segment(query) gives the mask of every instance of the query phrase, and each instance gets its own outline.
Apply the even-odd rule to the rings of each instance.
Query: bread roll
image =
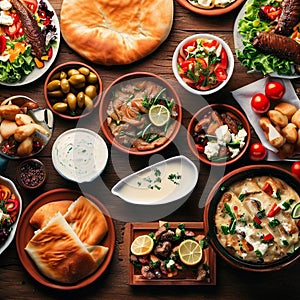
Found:
[[[285,102],[282,102],[280,103],[274,107],[275,110],[281,112],[282,114],[287,116],[288,120],[291,120],[291,118],[296,111],[297,111],[297,107],[289,103]]]
[[[3,139],[7,139],[12,135],[14,134],[18,126],[17,125],[15,121],[12,121],[4,119],[1,123],[0,128],[0,133],[3,138]]]
[[[15,120],[18,126],[24,125],[32,123],[32,124],[35,123],[35,122],[32,117],[26,114],[18,114],[15,116]]]
[[[64,0],[62,4],[60,23],[62,36],[66,42],[72,49],[85,58],[95,63],[106,65],[118,65],[129,64],[138,60],[148,55],[156,49],[169,36],[173,21],[173,1],[169,0],[103,0]]]
[[[46,226],[46,225],[50,220],[53,216],[54,216],[59,212],[63,215],[66,213],[69,207],[73,202],[74,201],[68,200],[61,200],[59,201],[55,201],[47,203],[38,208],[33,214],[29,221],[32,226],[37,229],[41,229]]]
[[[284,127],[288,124],[288,120],[287,116],[276,110],[269,110],[267,114],[273,124],[278,125],[280,127]]]
[[[291,119],[291,122],[294,124],[300,129],[300,109],[298,109],[294,114]]]
[[[26,246],[25,249],[42,273],[49,278],[62,283],[71,284],[83,279],[95,271],[106,256],[108,248],[100,246],[96,246],[95,248],[87,249],[74,232],[61,214],[60,212],[49,221],[49,223],[42,230],[38,230]]]
[[[105,217],[100,209],[92,202],[86,198],[81,195],[77,200],[73,202],[64,216],[66,220],[71,226],[82,242],[88,245],[92,245],[99,244],[106,234],[108,230],[108,225]]]
[[[282,135],[286,138],[287,142],[292,143],[296,143],[298,136],[297,128],[295,124],[291,123],[288,123],[288,125],[284,127],[281,131]]]
[[[287,143],[286,143],[281,147],[280,147],[278,152],[277,154],[280,159],[284,159],[292,157],[294,153],[295,148],[295,144]]]
[[[21,142],[17,149],[17,152],[18,156],[23,157],[28,156],[32,153],[33,149],[33,141],[32,137],[28,137],[23,141]]]
[[[20,113],[21,110],[19,106],[13,104],[10,104],[6,105],[0,105],[0,116],[4,119],[13,121],[15,120],[15,116],[19,113]]]

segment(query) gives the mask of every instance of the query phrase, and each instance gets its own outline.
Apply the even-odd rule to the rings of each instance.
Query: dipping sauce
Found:
[[[82,182],[91,181],[101,174],[106,164],[108,157],[108,152],[106,144],[101,137],[94,132],[90,130],[82,128],[76,128],[65,132],[57,138],[52,149],[52,158],[55,169],[65,178],[76,182]]]
[[[298,220],[292,218],[293,207],[300,202],[299,196],[295,190],[285,182],[280,179],[268,176],[259,176],[252,178],[248,178],[233,184],[225,190],[219,203],[218,204],[215,216],[215,222],[219,243],[233,255],[245,261],[257,263],[272,263],[286,256],[295,252],[300,246]]]
[[[117,195],[128,202],[144,205],[147,204],[159,204],[173,201],[185,196],[193,189],[197,181],[198,177],[197,169],[193,163],[183,156],[179,156],[158,163],[148,167],[125,178],[112,188],[112,193]]]

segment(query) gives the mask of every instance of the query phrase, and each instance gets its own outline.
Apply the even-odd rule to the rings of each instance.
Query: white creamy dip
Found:
[[[58,137],[53,146],[52,151],[52,158],[54,166],[59,173],[64,177],[72,181],[81,182],[92,181],[102,172],[106,164],[108,156],[107,146],[101,137],[94,132],[83,128],[78,128],[67,131]]]

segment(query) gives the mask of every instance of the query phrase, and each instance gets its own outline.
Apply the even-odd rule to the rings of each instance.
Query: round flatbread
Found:
[[[173,21],[173,1],[167,0],[88,0],[64,0],[62,4],[61,13],[61,32],[64,39],[71,48],[83,57],[94,63],[105,65],[120,65],[129,64],[138,60],[146,56],[158,48],[161,43],[166,40],[170,32]]]

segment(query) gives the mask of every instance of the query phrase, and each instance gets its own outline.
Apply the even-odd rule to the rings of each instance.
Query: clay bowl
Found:
[[[237,0],[231,4],[223,8],[222,7],[218,7],[210,9],[206,9],[194,6],[186,0],[177,0],[177,2],[185,8],[197,14],[208,16],[217,16],[225,14],[230,12],[235,9],[245,1],[243,0]]]
[[[145,72],[134,72],[122,76],[111,83],[104,93],[102,100],[100,104],[99,114],[101,129],[106,138],[112,146],[121,151],[128,154],[137,155],[150,155],[160,151],[164,149],[173,141],[179,130],[181,125],[182,117],[182,110],[180,100],[178,95],[174,88],[165,80],[159,76],[151,73]],[[176,107],[177,117],[172,120],[174,126],[172,132],[168,138],[166,142],[152,149],[139,150],[131,144],[127,147],[116,139],[111,130],[108,124],[108,115],[107,111],[110,103],[115,94],[116,91],[120,89],[122,85],[131,83],[136,84],[135,81],[142,82],[140,81],[152,82],[166,89],[165,94],[168,99],[174,99],[173,111]],[[149,120],[143,124],[150,124]],[[148,117],[146,115],[146,120]]]
[[[44,84],[44,97],[47,104],[54,114],[64,119],[75,120],[88,116],[92,111],[100,102],[103,88],[101,78],[95,69],[85,63],[74,61],[70,61],[56,66],[48,75]],[[82,70],[83,67],[85,71],[79,72],[80,76],[85,76],[84,83],[81,84],[82,80],[75,77],[71,78],[72,70]],[[89,86],[94,86],[96,90],[93,95],[85,90]],[[88,100],[83,97],[81,101],[78,101],[78,93],[90,96]],[[66,86],[66,80],[63,81],[63,85],[61,85],[62,78],[66,78],[70,87],[70,91]],[[69,101],[64,103],[67,98],[74,99]],[[70,97],[69,93],[73,93]]]
[[[204,217],[205,229],[210,238],[210,242],[213,248],[220,257],[233,267],[247,271],[258,272],[267,272],[279,270],[287,267],[295,263],[300,258],[300,248],[297,249],[292,253],[272,262],[268,262],[264,263],[263,261],[252,262],[244,260],[229,252],[229,250],[222,246],[217,236],[217,230],[215,224],[215,214],[221,198],[224,192],[226,192],[231,185],[240,181],[258,176],[271,176],[280,179],[286,183],[300,195],[300,190],[299,181],[289,172],[277,166],[265,165],[253,165],[239,168],[225,175],[221,180],[217,182],[208,196],[204,212]],[[260,198],[261,208],[266,208],[266,216],[268,215],[269,209],[266,202]],[[233,211],[237,214],[239,210],[233,207]],[[292,207],[288,210],[284,213],[291,213]],[[250,200],[244,199],[243,203]],[[232,202],[226,202],[232,206]],[[250,219],[247,224],[251,223]],[[279,201],[276,198],[275,201]],[[267,218],[270,220],[273,218]]]
[[[251,129],[248,121],[244,114],[239,110],[233,106],[225,104],[214,104],[203,107],[199,110],[195,114],[192,118],[188,126],[187,137],[189,147],[193,154],[202,162],[209,165],[214,166],[225,166],[237,162],[245,153],[250,142],[251,136]],[[206,115],[214,111],[221,113],[227,112],[234,118],[240,122],[242,126],[245,130],[247,134],[244,140],[244,144],[242,148],[239,148],[239,153],[234,157],[227,160],[220,159],[210,160],[207,155],[199,151],[197,147],[198,147],[197,143],[195,140],[195,125],[200,121],[204,119]]]

